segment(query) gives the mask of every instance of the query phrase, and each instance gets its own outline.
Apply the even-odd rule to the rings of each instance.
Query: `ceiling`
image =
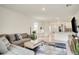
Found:
[[[0,5],[2,7],[3,7],[16,11],[25,15],[30,18],[40,20],[48,20],[61,19],[69,18],[70,17],[77,13],[79,10],[79,5],[77,4],[73,4],[68,6],[65,4],[6,4],[8,5],[4,4],[6,5]],[[45,10],[42,10],[42,7],[44,9],[45,7]]]

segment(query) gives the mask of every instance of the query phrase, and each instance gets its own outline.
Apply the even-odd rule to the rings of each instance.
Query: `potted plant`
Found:
[[[37,39],[36,31],[33,31],[31,35],[31,39],[33,40]]]

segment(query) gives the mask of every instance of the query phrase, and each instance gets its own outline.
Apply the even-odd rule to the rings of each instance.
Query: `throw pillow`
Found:
[[[22,39],[22,36],[19,34],[15,34],[16,40],[18,40]]]
[[[0,53],[3,54],[7,52],[8,52],[7,46],[6,46],[4,42],[0,40]]]
[[[10,45],[11,45],[8,40],[8,38],[7,40],[4,36],[0,38],[0,42],[1,40],[5,45],[8,49]]]

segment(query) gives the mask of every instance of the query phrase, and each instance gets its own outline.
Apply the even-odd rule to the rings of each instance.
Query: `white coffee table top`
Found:
[[[38,46],[42,44],[40,43],[43,41],[39,40],[32,40],[24,43],[24,47],[25,47],[33,49]]]

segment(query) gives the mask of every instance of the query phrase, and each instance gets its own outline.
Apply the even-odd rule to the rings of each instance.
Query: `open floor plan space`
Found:
[[[79,4],[0,4],[0,55],[79,55]]]

